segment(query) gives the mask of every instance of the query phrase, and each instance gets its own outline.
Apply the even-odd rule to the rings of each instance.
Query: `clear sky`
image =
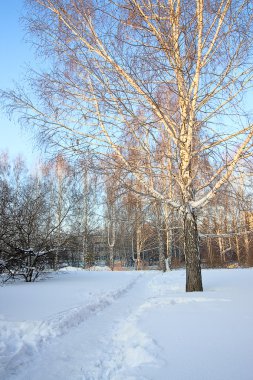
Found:
[[[22,27],[19,19],[24,11],[24,4],[23,0],[0,0],[0,49],[1,53],[0,66],[0,89],[12,88],[15,86],[13,82],[21,82],[25,72],[25,67],[26,63],[33,63],[34,59],[30,45],[24,42],[25,33]],[[12,158],[21,153],[29,164],[35,162],[38,158],[39,154],[34,147],[33,137],[31,133],[21,130],[20,126],[14,123],[14,121],[10,122],[7,116],[0,110],[0,151],[7,150]]]

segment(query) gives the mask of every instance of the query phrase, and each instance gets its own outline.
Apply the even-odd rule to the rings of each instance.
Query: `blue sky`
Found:
[[[30,46],[24,40],[25,33],[19,20],[24,10],[24,4],[23,0],[0,0],[0,49],[1,53],[0,68],[0,89],[12,88],[15,86],[13,82],[21,82],[25,72],[25,67],[26,63],[33,63],[34,59]],[[22,154],[28,163],[33,163],[38,159],[39,154],[34,147],[33,136],[24,130],[21,130],[20,126],[16,123],[14,121],[10,122],[7,116],[0,110],[0,151],[7,150],[12,158],[19,154]]]

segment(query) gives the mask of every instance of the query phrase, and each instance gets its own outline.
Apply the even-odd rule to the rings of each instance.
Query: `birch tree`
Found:
[[[81,155],[87,150],[94,150],[100,160],[106,157],[111,166],[119,166],[122,171],[122,178],[134,177],[136,186],[142,189],[141,194],[167,204],[180,214],[184,224],[184,242],[186,266],[186,291],[202,291],[197,213],[214,198],[232,174],[237,164],[251,153],[253,128],[244,108],[243,99],[252,84],[252,61],[253,5],[251,0],[167,0],[29,0],[29,18],[27,22],[28,31],[35,36],[36,47],[48,58],[47,72],[32,73],[31,81],[34,94],[31,100],[22,90],[12,91],[3,94],[8,103],[20,112],[24,122],[40,128],[42,138],[49,140],[53,144]],[[173,180],[177,185],[172,195],[168,190],[161,191],[158,184],[164,174],[164,163],[173,160]],[[199,164],[204,157],[216,166],[215,172],[203,181]],[[132,150],[138,151],[138,162],[131,160],[125,147],[126,138],[132,143]],[[168,149],[161,151],[163,161],[157,159],[157,149],[161,141],[161,135]]]
[[[115,185],[115,178],[113,182],[113,179],[109,177],[108,179],[107,177],[106,190],[106,203],[107,225],[107,240],[109,251],[109,260],[108,260],[110,268],[113,270],[114,268],[114,262],[115,258],[114,255],[114,251],[116,239],[116,195],[117,193]]]

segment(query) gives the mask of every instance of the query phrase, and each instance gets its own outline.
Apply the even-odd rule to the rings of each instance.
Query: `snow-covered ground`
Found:
[[[147,272],[117,272],[70,270],[66,269],[42,281],[35,283],[17,283],[0,286],[0,379],[29,380],[153,380],[253,380],[253,363],[252,359],[253,345],[253,269],[213,270],[203,270],[203,277],[205,289],[204,293],[184,293],[185,275],[183,269],[164,274],[155,271]]]

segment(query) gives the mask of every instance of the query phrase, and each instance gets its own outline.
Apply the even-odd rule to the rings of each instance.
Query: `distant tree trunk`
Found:
[[[200,258],[199,247],[199,238],[197,226],[196,217],[193,211],[189,212],[186,212],[184,216],[184,249],[186,265],[186,292],[199,291],[203,291],[201,272]]]
[[[213,252],[211,239],[208,237],[207,236],[207,241],[208,257],[210,266],[213,267],[214,262],[213,257]]]
[[[108,238],[109,256],[109,265],[112,271],[114,268],[114,250],[116,235],[115,216],[116,218],[115,211],[115,204],[111,204],[111,219],[108,224]]]
[[[117,181],[118,175],[113,176],[109,176],[105,179],[107,180],[106,187],[106,194],[107,216],[108,220],[107,225],[107,235],[109,255],[109,258],[107,257],[108,264],[113,271],[114,267],[115,253],[114,251],[116,239],[116,207],[117,207],[116,203],[118,198],[117,195],[118,182]]]
[[[141,268],[141,226],[139,225],[137,226],[136,237],[136,255],[137,253],[136,262],[136,270],[140,270]]]
[[[162,229],[162,206],[161,202],[156,201],[155,204],[154,210],[155,212],[156,228],[158,244],[159,260],[159,268],[164,272],[166,271],[166,267],[164,247],[164,243]]]
[[[172,232],[171,230],[167,230],[166,235],[166,257],[165,261],[166,263],[166,271],[170,271],[171,270],[172,260],[172,243],[173,245],[172,236]]]
[[[62,224],[63,204],[63,182],[64,176],[66,173],[66,164],[64,158],[60,155],[59,154],[56,158],[55,168],[56,172],[57,182],[58,197],[57,202],[57,215],[56,215],[58,227],[57,230],[57,246],[55,254],[54,263],[54,269],[57,270],[59,266],[59,255],[60,247],[62,243],[62,227],[61,222]]]
[[[114,268],[114,247],[115,246],[111,245],[109,247],[109,265],[112,271]]]
[[[87,231],[84,230],[83,241],[83,245],[82,249],[83,253],[83,268],[87,268],[89,264],[88,263],[89,259],[88,261],[88,246],[87,235]]]
[[[83,255],[83,266],[84,268],[88,267],[89,263],[88,262],[88,194],[89,190],[88,181],[88,171],[86,167],[85,166],[84,173],[83,192],[83,239],[82,243]]]
[[[240,249],[239,240],[238,236],[235,237],[236,245],[236,249],[237,259],[240,266],[241,263],[241,256]]]
[[[158,239],[159,261],[159,265],[161,271],[166,272],[167,269],[166,266],[164,251],[164,244],[162,232],[161,227],[160,229],[158,225],[157,231]]]
[[[249,265],[249,260],[250,262],[249,257],[250,250],[249,247],[249,238],[247,233],[245,233],[244,236],[244,243],[246,258],[246,264]]]
[[[249,231],[249,226],[248,215],[245,211],[244,214],[244,232],[245,230],[244,239],[244,243],[245,255],[245,259],[246,265],[249,265],[250,247],[249,237],[247,233],[248,229]]]

